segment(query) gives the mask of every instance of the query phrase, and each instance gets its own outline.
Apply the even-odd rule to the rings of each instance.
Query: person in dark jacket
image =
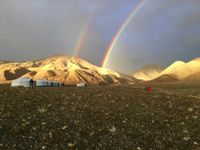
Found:
[[[30,88],[33,89],[33,84],[34,82],[32,78],[29,82]]]

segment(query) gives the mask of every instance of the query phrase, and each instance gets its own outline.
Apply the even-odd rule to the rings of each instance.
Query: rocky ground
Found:
[[[173,150],[177,149],[188,150],[192,149],[196,150],[200,149],[200,101],[199,97],[166,92],[162,89],[157,89],[152,93],[145,92],[143,86],[137,87],[133,85],[131,86],[95,86],[83,88],[72,87],[46,88],[36,88],[32,90],[24,88],[11,88],[7,86],[0,86],[0,149],[62,149],[77,149],[122,150],[127,149],[144,150],[170,149]],[[174,91],[173,88],[167,90]]]

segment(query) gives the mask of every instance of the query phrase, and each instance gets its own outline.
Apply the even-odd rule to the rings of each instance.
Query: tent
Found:
[[[29,83],[31,79],[27,77],[23,77],[19,78],[15,80],[14,79],[11,83],[11,87],[20,87],[18,86],[25,87],[30,87],[30,83]]]
[[[36,82],[36,86],[42,87],[55,86],[53,87],[57,86],[61,86],[61,83],[55,81],[41,80],[37,80]]]
[[[46,87],[49,86],[49,81],[47,80],[37,80],[36,82],[36,86],[42,87]]]
[[[145,91],[148,91],[146,92],[151,93],[153,90],[151,86],[149,87],[145,87]]]
[[[78,82],[77,87],[83,87],[87,86],[86,83],[79,83]]]
[[[61,86],[61,83],[54,81],[48,81],[48,86]]]
[[[31,79],[27,77],[22,77],[20,78],[19,78],[15,80],[14,79],[11,83],[11,87],[20,87],[18,86],[25,87],[30,87],[30,81]],[[59,82],[54,81],[42,80],[36,80],[36,82],[35,80],[33,84],[35,87],[35,85],[39,87],[42,87],[55,86],[53,87],[58,86],[62,86],[63,84]]]

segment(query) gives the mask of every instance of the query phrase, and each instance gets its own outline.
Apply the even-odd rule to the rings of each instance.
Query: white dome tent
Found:
[[[51,87],[49,86],[56,87],[62,86],[65,84],[56,81],[42,80],[35,80],[37,81],[33,81],[33,86],[42,87]],[[30,87],[30,82],[31,78],[26,77],[23,77],[19,78],[15,80],[14,79],[11,83],[11,87]]]
[[[46,87],[49,86],[49,81],[47,80],[37,80],[36,82],[36,86],[42,87]]]
[[[37,80],[36,82],[36,86],[41,87],[48,87],[52,86],[57,87],[55,86],[59,86],[63,85],[59,82],[55,81],[41,80]]]
[[[30,81],[31,79],[27,77],[23,77],[19,78],[15,80],[14,79],[11,83],[11,87],[30,87]]]
[[[61,86],[61,83],[60,83],[56,81],[48,81],[48,86]]]
[[[85,83],[79,83],[78,82],[77,87],[86,87],[88,85]]]

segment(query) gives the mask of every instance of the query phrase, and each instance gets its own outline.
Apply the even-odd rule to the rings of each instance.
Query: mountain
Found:
[[[179,81],[179,80],[176,75],[170,74],[163,74],[165,75],[160,75],[160,76],[150,81],[156,82],[160,82],[165,83],[163,82],[167,83],[171,82],[175,82]]]
[[[135,72],[132,76],[137,79],[140,80],[147,81],[157,78],[159,76],[163,69],[157,65],[148,65],[139,70]]]
[[[176,75],[179,80],[181,80],[190,75],[191,71],[191,69],[187,64],[187,63],[181,61],[177,61],[171,65],[162,72],[161,75],[170,74]]]
[[[82,82],[84,82],[90,84],[113,84],[128,83],[132,83],[136,80],[135,79],[130,77],[105,68],[101,68],[89,63],[86,61],[80,58],[73,57],[69,57],[64,55],[57,55],[45,59],[36,61],[18,62],[9,62],[1,63],[0,66],[0,83],[7,83],[11,81],[20,77],[29,77],[34,79],[35,80],[45,79],[62,82],[66,84],[76,84]]]
[[[199,78],[200,72],[200,58],[197,58],[191,61],[186,63],[182,61],[177,61],[175,62],[160,73],[160,75],[154,80],[153,81],[165,82],[182,81],[198,81],[200,77]]]
[[[200,81],[200,58],[197,58],[189,62],[177,61],[175,62],[165,69],[163,69],[160,67],[156,65],[148,65],[139,70],[132,75],[135,78],[139,80],[145,81],[158,82],[168,82],[187,81],[191,81],[195,82],[196,81]]]

